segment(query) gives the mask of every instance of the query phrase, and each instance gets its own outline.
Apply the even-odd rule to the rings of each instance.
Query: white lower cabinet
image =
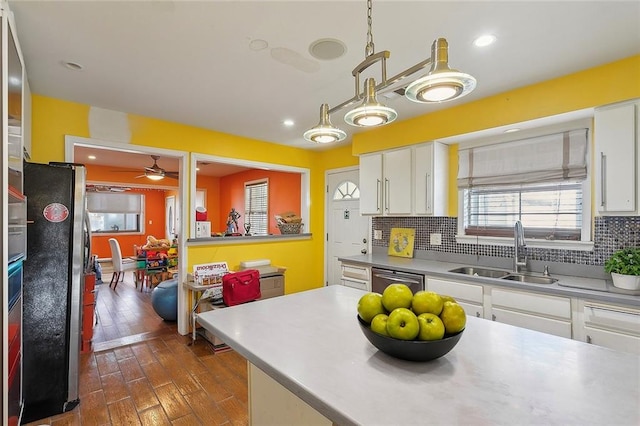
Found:
[[[640,310],[620,307],[580,300],[579,305],[579,311],[582,315],[582,321],[581,328],[583,332],[582,340],[588,343],[594,344],[622,351],[634,353],[640,355]]]
[[[341,268],[341,284],[345,286],[367,291],[371,291],[371,267],[345,263],[343,261]]]
[[[464,309],[466,314],[482,318],[485,318],[483,303],[483,286],[431,278],[427,277],[426,282],[426,287],[429,291],[433,291],[440,294],[452,296]]]
[[[497,288],[492,288],[491,293],[491,319],[500,322],[567,338],[572,338],[571,302],[570,298]]]

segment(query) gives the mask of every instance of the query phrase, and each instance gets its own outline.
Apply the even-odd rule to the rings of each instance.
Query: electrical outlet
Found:
[[[377,240],[381,240],[382,238],[382,230],[374,230],[374,239]]]
[[[431,233],[430,236],[430,244],[433,245],[438,246],[442,244],[442,234],[440,233]]]

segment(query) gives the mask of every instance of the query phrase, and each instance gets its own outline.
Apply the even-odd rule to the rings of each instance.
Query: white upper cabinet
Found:
[[[595,152],[594,156],[596,183],[596,202],[599,213],[603,215],[635,215],[640,213],[640,188],[638,170],[640,151],[638,147],[638,126],[640,122],[640,101],[634,101],[601,107],[596,109],[594,126]]]
[[[421,145],[414,147],[414,213],[417,215],[424,215],[443,216],[447,215],[448,187],[448,159],[449,147],[445,144],[435,142],[427,144]]]
[[[389,216],[432,215],[443,216],[447,214],[448,175],[448,145],[434,142],[376,153],[360,155],[361,213],[367,215]]]
[[[412,189],[412,149],[408,148],[399,149],[380,153],[360,155],[360,184],[361,192],[360,205],[361,213],[367,215],[410,215],[412,205],[411,201]]]

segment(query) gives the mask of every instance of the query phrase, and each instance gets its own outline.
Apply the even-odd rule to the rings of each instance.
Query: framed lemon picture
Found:
[[[395,256],[412,258],[414,249],[415,229],[413,228],[391,228],[388,252],[388,255]]]

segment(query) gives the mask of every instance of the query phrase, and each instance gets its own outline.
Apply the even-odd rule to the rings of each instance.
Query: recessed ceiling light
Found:
[[[294,125],[294,121],[290,119],[285,119],[283,122],[284,125],[288,127],[290,127]]]
[[[511,133],[520,131],[520,128],[511,128],[504,130],[504,133]]]
[[[96,156],[94,155],[88,155],[88,159],[93,160],[97,159],[96,158]]]
[[[80,64],[73,62],[67,61],[63,61],[62,64],[67,68],[75,71],[79,71],[83,69],[84,67]]]
[[[483,35],[477,38],[473,42],[475,46],[480,47],[485,47],[492,44],[496,41],[496,36],[491,34],[486,34],[488,35]]]

